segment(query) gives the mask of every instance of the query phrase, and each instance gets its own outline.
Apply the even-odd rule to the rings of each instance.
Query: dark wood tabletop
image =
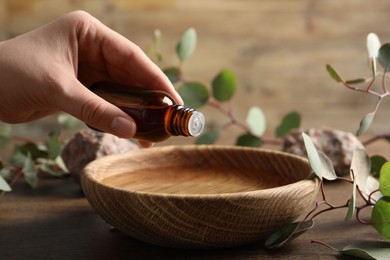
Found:
[[[264,249],[262,241],[241,247],[213,250],[189,250],[165,248],[147,244],[115,231],[94,212],[83,195],[81,188],[72,178],[59,179],[55,178],[41,179],[38,188],[32,190],[25,182],[20,182],[15,185],[12,192],[6,194],[0,198],[0,259],[281,259],[350,259],[346,257],[341,257],[338,253],[318,244],[312,244],[310,240],[319,240],[341,249],[348,243],[370,241],[382,241],[381,236],[370,226],[359,224],[354,220],[347,223],[343,220],[347,209],[334,210],[315,218],[315,227],[279,250],[271,251]],[[328,200],[335,204],[344,204],[349,196],[352,186],[345,183],[338,182],[325,184],[325,190]]]

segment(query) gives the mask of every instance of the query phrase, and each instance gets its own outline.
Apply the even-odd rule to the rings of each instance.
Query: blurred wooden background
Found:
[[[162,48],[164,59],[163,65],[173,65],[178,63],[174,50],[177,42],[186,28],[193,27],[197,30],[199,40],[196,51],[184,66],[187,79],[197,80],[209,85],[212,78],[223,68],[228,68],[237,75],[239,87],[234,103],[236,114],[244,121],[249,108],[254,105],[261,107],[268,121],[267,134],[272,135],[276,126],[284,115],[291,111],[297,111],[303,115],[302,127],[311,127],[327,126],[355,132],[362,117],[374,109],[375,99],[370,96],[350,91],[338,85],[330,79],[325,70],[325,64],[330,63],[347,79],[369,75],[366,51],[366,37],[369,32],[376,32],[383,42],[390,38],[389,22],[390,2],[386,0],[368,1],[364,0],[173,0],[30,0],[0,0],[0,39],[5,40],[21,34],[46,23],[71,10],[80,9],[87,11],[146,50],[150,47],[154,29],[160,29],[163,35]],[[30,123],[14,126],[14,134],[35,135],[46,134],[53,126],[53,117]],[[381,132],[390,128],[388,121],[390,100],[383,104],[370,130],[374,132]],[[222,125],[227,119],[211,108],[201,109],[205,114],[209,125]],[[233,136],[240,132],[235,128],[231,128],[225,133],[223,142],[227,144],[234,143]],[[182,139],[176,139],[169,142],[175,142]]]

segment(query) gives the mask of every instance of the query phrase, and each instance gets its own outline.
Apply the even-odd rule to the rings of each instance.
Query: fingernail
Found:
[[[135,134],[136,126],[134,122],[122,117],[117,117],[115,118],[114,118],[111,124],[111,128],[113,132],[115,132],[118,136],[125,137],[131,137]]]

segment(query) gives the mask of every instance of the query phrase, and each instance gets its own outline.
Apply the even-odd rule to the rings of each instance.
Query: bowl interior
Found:
[[[108,158],[105,162],[99,164],[98,174],[93,177],[101,184],[112,188],[135,192],[161,194],[217,194],[246,192],[272,188],[293,183],[307,178],[311,171],[305,159],[275,151],[237,147],[197,146],[185,146],[181,147],[163,147],[141,150]]]

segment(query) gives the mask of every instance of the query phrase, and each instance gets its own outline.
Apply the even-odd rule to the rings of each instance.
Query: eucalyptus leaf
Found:
[[[346,84],[352,85],[357,84],[364,83],[365,81],[365,79],[363,78],[358,78],[360,79],[348,80],[347,79]]]
[[[371,162],[368,155],[367,154],[364,149],[355,149],[353,152],[352,157],[350,169],[351,169],[351,176],[353,171],[354,178],[359,189],[364,192],[366,189],[366,185],[367,179],[370,174],[371,164]]]
[[[259,147],[261,144],[261,140],[257,137],[254,136],[250,134],[244,134],[240,136],[239,136],[236,141],[236,146],[256,147]]]
[[[272,234],[266,241],[264,246],[268,249],[277,249],[283,246],[283,245],[296,238],[314,226],[314,223],[312,219],[309,219],[309,220],[298,222],[291,223],[285,226],[281,229]]]
[[[301,123],[301,117],[299,113],[295,112],[292,112],[288,114],[282,119],[282,121],[278,127],[277,125],[276,132],[277,133],[275,133],[277,137],[283,137],[286,135],[293,129],[299,128]]]
[[[9,159],[9,163],[17,167],[23,167],[24,164],[27,158],[27,155],[22,152],[20,148],[22,147],[18,145],[16,145],[15,144],[14,149]]]
[[[381,193],[385,196],[390,196],[390,162],[386,162],[382,167],[380,173],[380,189]],[[390,222],[390,219],[389,220]]]
[[[203,106],[208,102],[209,96],[209,92],[208,90],[203,84],[195,82],[185,82],[179,89],[179,93],[187,106],[197,109]]]
[[[378,55],[378,60],[381,65],[385,71],[388,71],[390,64],[390,45],[389,43],[385,43],[387,44],[384,44],[380,47]]]
[[[209,131],[199,137],[196,141],[196,144],[214,144],[219,137],[220,136],[220,132],[218,131]]]
[[[374,79],[376,78],[377,64],[376,60],[374,57],[371,62],[371,70],[373,78]]]
[[[23,169],[22,169],[25,181],[33,188],[36,188],[38,183],[38,177],[36,169],[35,170],[33,159],[32,161],[31,156],[32,155],[28,154],[24,164]]]
[[[12,179],[13,173],[10,169],[4,168],[3,167],[0,171],[0,177],[4,178],[7,181],[11,181]]]
[[[387,159],[384,157],[380,155],[374,155],[370,157],[371,165],[371,169],[370,171],[373,176],[379,178],[380,176],[380,171],[383,165],[383,164],[387,162]]]
[[[233,96],[236,90],[237,86],[237,81],[235,75],[230,71],[225,69],[218,73],[215,77],[212,82],[212,94],[214,98],[221,102],[230,100]]]
[[[172,67],[168,68],[163,70],[163,71],[168,78],[171,82],[173,84],[174,84],[180,81],[181,76],[181,72],[179,68],[177,67]]]
[[[197,39],[197,34],[195,29],[193,28],[188,28],[184,33],[180,41],[179,42],[176,47],[176,52],[180,60],[183,61],[190,57],[193,53],[196,47]]]
[[[373,199],[373,203],[376,203],[379,199],[383,197],[383,194],[380,192],[379,187],[379,180],[376,178],[370,175],[371,176],[368,176],[366,184],[366,188],[364,192],[363,191],[363,195],[367,200],[368,198],[368,196],[371,195],[371,202]]]
[[[251,107],[248,112],[247,118],[246,121],[249,127],[250,131],[251,134],[257,137],[261,137],[264,133],[266,128],[266,120],[263,112],[260,108],[256,107]]]
[[[317,176],[321,181],[322,179],[322,162],[320,158],[319,154],[312,140],[306,133],[302,132],[302,134],[304,142],[308,157],[309,163],[312,169]]]
[[[350,244],[344,247],[340,252],[344,255],[348,255],[357,257],[362,259],[366,259],[389,260],[390,258],[390,247],[389,243],[383,242],[370,243],[364,242],[366,243],[360,243]]]
[[[375,116],[375,111],[369,113],[364,117],[360,123],[360,126],[356,134],[358,136],[359,136],[365,133],[368,129],[373,121],[373,120]]]
[[[367,36],[367,45],[368,57],[372,59],[373,58],[377,58],[379,54],[379,50],[381,46],[381,44],[378,36],[374,33],[369,33]]]
[[[11,133],[11,126],[8,124],[1,122],[0,123],[0,149],[2,149],[6,147],[10,141]]]
[[[62,173],[69,173],[69,171],[64,162],[61,156],[59,156],[54,160],[56,161],[54,161],[59,168],[64,172]]]
[[[349,201],[348,210],[345,219],[345,221],[350,221],[352,218],[355,212],[356,206],[356,190],[357,184],[356,179],[357,181],[356,177],[353,182],[353,188],[351,197]]]
[[[326,67],[327,71],[332,78],[338,83],[342,82],[342,78],[339,75],[333,68],[332,66],[328,64],[327,66],[326,64]]]
[[[378,200],[374,206],[374,207],[371,214],[371,221],[374,228],[382,235],[387,239],[390,239],[390,197],[382,197],[382,198]]]
[[[46,158],[48,155],[47,151],[46,151],[36,143],[28,142],[26,144],[20,145],[15,146],[15,150],[16,149],[26,156],[29,154],[34,161],[37,158]]]
[[[47,173],[53,176],[58,177],[62,177],[65,173],[61,171],[55,170],[51,165],[47,164],[41,164],[40,167],[42,171]]]
[[[73,129],[79,127],[83,124],[80,120],[68,114],[62,113],[57,116],[57,121],[62,129]]]
[[[54,131],[49,134],[49,139],[47,144],[48,150],[48,159],[54,160],[54,159],[58,157],[61,152],[62,146],[62,145],[59,139],[60,133],[60,131],[56,130],[58,131]]]
[[[0,191],[8,192],[12,191],[11,187],[9,185],[1,175],[0,178]]]
[[[334,167],[330,158],[322,152],[318,151],[319,156],[321,161],[321,174],[323,178],[330,181],[335,180],[337,179],[337,175],[336,175]]]

